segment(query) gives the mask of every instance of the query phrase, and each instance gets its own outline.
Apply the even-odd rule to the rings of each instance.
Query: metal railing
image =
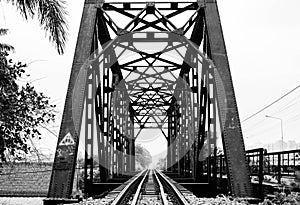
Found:
[[[282,177],[289,177],[294,178],[296,175],[296,167],[300,162],[300,149],[294,150],[267,153],[267,149],[260,148],[256,149],[248,150],[246,152],[247,159],[248,158],[250,173],[251,176],[258,176],[258,184],[263,184],[264,176],[268,175],[276,179],[278,184],[281,184]],[[217,178],[220,179],[227,175],[227,170],[226,161],[224,155],[220,155],[215,157],[211,157],[209,160],[216,159],[216,166]]]

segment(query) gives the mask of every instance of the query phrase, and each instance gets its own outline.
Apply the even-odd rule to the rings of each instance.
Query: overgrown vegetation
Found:
[[[41,134],[38,129],[42,126],[44,127],[55,120],[55,105],[50,104],[49,99],[42,93],[37,91],[33,85],[27,82],[25,85],[21,85],[21,81],[25,81],[28,76],[25,72],[26,64],[20,63],[22,62],[15,63],[10,59],[8,59],[8,53],[5,51],[0,51],[0,159],[3,163],[9,158],[22,159],[31,149],[30,143],[33,138],[41,138]]]
[[[152,157],[148,150],[140,145],[141,144],[137,144],[135,147],[135,155],[136,165],[137,163],[144,169],[148,168],[152,161]],[[138,169],[138,165],[136,168]]]
[[[267,198],[261,203],[258,205],[279,205],[283,204],[288,205],[299,205],[300,203],[300,193],[298,192],[292,192],[289,194],[287,194],[283,192],[276,192],[274,198],[270,199],[271,198]]]

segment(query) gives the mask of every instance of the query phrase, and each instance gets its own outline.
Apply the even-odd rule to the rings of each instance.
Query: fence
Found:
[[[258,149],[254,149],[246,151],[246,155],[248,159],[250,171],[251,176],[258,176],[258,184],[263,184],[264,176],[268,175],[273,177],[277,179],[277,183],[280,184],[282,177],[296,178],[297,165],[300,165],[300,150],[293,150],[277,152],[267,153],[267,149],[259,148]],[[227,175],[227,170],[226,163],[224,155],[218,155],[220,156],[213,157],[216,161],[216,168],[217,176],[220,180]]]

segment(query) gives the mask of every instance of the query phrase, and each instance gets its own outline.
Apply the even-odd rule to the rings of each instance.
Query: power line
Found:
[[[272,115],[276,114],[288,109],[296,104],[300,102],[300,100],[297,101],[292,103],[290,101],[289,104],[279,110],[274,113],[272,113]],[[300,97],[300,96],[296,96],[298,97],[293,100],[293,101],[298,98]]]
[[[288,95],[293,92],[300,87],[300,85],[297,86],[293,89],[276,100],[263,108],[258,111],[250,116],[243,120],[242,122],[244,122],[250,119],[263,111],[279,101]]]

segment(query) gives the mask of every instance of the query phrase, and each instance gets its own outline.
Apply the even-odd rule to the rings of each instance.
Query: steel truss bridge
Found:
[[[167,142],[167,172],[175,176],[189,179],[196,183],[214,184],[209,174],[205,174],[203,157],[215,154],[217,137],[222,139],[230,191],[236,196],[252,196],[253,193],[235,96],[216,0],[202,0],[191,2],[121,2],[111,3],[98,0],[85,0],[82,17],[68,88],[55,156],[48,196],[50,198],[70,198],[72,190],[79,146],[84,148],[84,187],[87,195],[92,195],[95,183],[95,173],[99,176],[98,183],[103,184],[135,172],[135,142],[142,130],[160,129]]]

